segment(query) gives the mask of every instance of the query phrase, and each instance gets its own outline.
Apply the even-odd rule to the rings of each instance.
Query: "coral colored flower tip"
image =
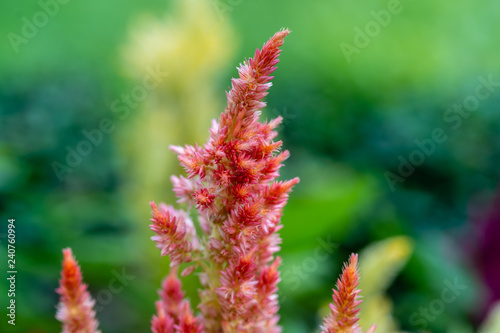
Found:
[[[63,333],[101,333],[98,329],[98,322],[95,318],[94,301],[87,290],[87,285],[82,282],[82,275],[81,270],[70,248],[63,249],[63,260],[61,276],[59,288],[55,291],[60,295],[60,302],[57,307],[57,311],[56,318],[63,323]]]
[[[151,323],[151,328],[153,333],[202,333],[204,329],[200,319],[194,316],[190,304],[188,300],[184,298],[181,281],[177,278],[177,267],[174,267],[163,281],[161,290],[159,290],[160,300],[156,302],[157,314],[153,316]]]
[[[345,263],[341,276],[337,281],[337,290],[333,290],[333,303],[330,304],[331,314],[325,318],[322,327],[322,333],[338,333],[342,332],[349,333],[360,333],[361,329],[358,323],[357,323],[359,319],[357,317],[359,310],[358,306],[360,305],[361,301],[359,297],[360,290],[355,288],[359,285],[358,262],[358,254],[352,254],[347,263]]]

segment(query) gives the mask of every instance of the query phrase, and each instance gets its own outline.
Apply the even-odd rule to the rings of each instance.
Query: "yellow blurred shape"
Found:
[[[173,2],[172,14],[161,20],[149,17],[143,17],[131,33],[130,41],[124,49],[124,57],[127,62],[127,70],[138,78],[142,78],[146,73],[146,65],[161,65],[163,69],[168,71],[171,77],[166,83],[175,89],[179,89],[202,85],[211,85],[214,81],[205,81],[227,64],[227,60],[234,50],[234,42],[232,30],[227,23],[219,18],[214,10],[213,2],[209,0],[178,0]]]
[[[363,297],[360,314],[360,325],[366,330],[373,324],[377,324],[377,332],[396,332],[398,327],[392,316],[392,302],[385,294],[387,289],[404,266],[413,251],[413,242],[409,237],[403,236],[397,236],[370,245],[363,250],[360,254],[360,281],[359,288]]]
[[[494,306],[490,311],[487,318],[479,330],[478,333],[499,333],[500,331],[500,302],[497,302]]]
[[[179,0],[173,2],[173,7],[163,19],[143,16],[130,32],[130,39],[123,49],[124,69],[140,86],[151,69],[157,69],[168,74],[138,105],[120,128],[116,137],[119,146],[125,159],[126,175],[125,197],[133,219],[143,226],[144,233],[148,233],[149,201],[164,202],[171,204],[175,202],[169,176],[183,173],[175,154],[168,149],[169,145],[203,144],[208,137],[212,119],[217,117],[224,109],[224,93],[214,84],[220,76],[221,68],[227,68],[228,59],[235,49],[232,30],[227,22],[220,20],[211,0]]]

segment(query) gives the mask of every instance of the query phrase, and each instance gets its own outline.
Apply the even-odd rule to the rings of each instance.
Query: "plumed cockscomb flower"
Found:
[[[345,264],[341,277],[337,281],[337,290],[333,289],[333,303],[330,304],[331,314],[326,317],[322,326],[322,333],[361,333],[362,331],[358,323],[358,319],[359,306],[361,302],[359,294],[362,290],[356,289],[359,283],[358,262],[358,254],[352,254],[348,263]],[[367,333],[373,333],[375,330],[375,326],[372,326]]]
[[[58,304],[56,318],[63,323],[62,333],[101,333],[98,329],[98,322],[95,318],[94,301],[87,290],[87,285],[83,283],[81,270],[72,253],[71,248],[63,249],[63,267],[59,287],[56,291],[60,296],[60,303]]]
[[[185,203],[197,209],[202,235],[197,236],[187,214],[164,205],[158,207],[153,202],[153,224],[151,228],[157,234],[153,238],[164,255],[170,255],[171,265],[175,267],[184,262],[191,262],[191,266],[182,275],[188,274],[197,267],[201,267],[200,278],[203,288],[200,293],[200,307],[205,332],[280,332],[278,312],[277,285],[280,280],[278,268],[281,259],[275,257],[281,240],[278,234],[283,209],[292,188],[300,180],[276,181],[283,162],[289,155],[288,151],[280,152],[282,141],[273,141],[278,133],[274,130],[282,121],[281,116],[269,122],[259,122],[259,116],[266,103],[262,101],[271,85],[272,74],[275,70],[283,40],[289,34],[289,30],[282,30],[274,35],[260,50],[256,50],[254,58],[246,60],[239,68],[239,77],[232,80],[231,90],[227,94],[227,106],[218,121],[214,120],[207,143],[202,146],[171,147],[186,171],[187,177],[171,177],[179,203]],[[171,327],[165,306],[160,304],[156,327]]]
[[[153,316],[152,322],[152,333],[199,333],[204,332],[200,318],[194,317],[189,301],[185,300],[180,280],[177,277],[177,270],[175,267],[163,282],[162,288],[159,292],[160,300],[156,302],[157,315]]]
[[[192,258],[192,252],[198,249],[198,241],[196,235],[196,231],[192,222],[186,212],[177,210],[170,206],[162,204],[158,207],[153,201],[150,204],[152,208],[153,216],[151,228],[157,235],[150,238],[157,243],[157,247],[161,249],[161,255],[170,255],[171,262],[173,266],[178,265],[183,262],[189,262]]]

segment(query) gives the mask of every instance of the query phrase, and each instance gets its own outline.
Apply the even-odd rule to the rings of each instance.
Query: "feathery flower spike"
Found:
[[[185,300],[180,280],[177,277],[177,268],[174,268],[163,282],[161,291],[159,289],[160,300],[156,302],[157,315],[153,316],[152,322],[152,333],[199,333],[203,332],[203,327],[201,323],[201,319],[194,317],[189,301]]]
[[[361,329],[358,323],[359,318],[357,316],[359,311],[358,306],[362,303],[358,294],[362,291],[356,288],[359,283],[358,258],[358,254],[351,254],[348,263],[345,263],[341,276],[337,281],[337,290],[333,289],[333,303],[330,304],[331,314],[326,317],[321,328],[323,333],[362,333]],[[367,333],[373,333],[375,330],[375,326],[372,326]]]
[[[186,213],[174,210],[171,206],[151,204],[153,211],[153,224],[151,228],[156,234],[153,238],[164,255],[170,255],[171,266],[175,267],[184,262],[191,262],[191,266],[184,270],[183,275],[190,274],[197,266],[204,270],[199,274],[202,285],[200,308],[205,332],[281,332],[278,322],[277,284],[280,280],[278,267],[281,260],[274,255],[279,250],[280,238],[278,234],[282,212],[292,187],[298,183],[298,179],[276,182],[282,162],[289,156],[288,151],[280,152],[282,142],[272,140],[278,135],[274,129],[282,122],[281,117],[264,123],[259,121],[260,110],[267,105],[262,100],[271,86],[272,74],[275,70],[283,40],[290,32],[285,29],[275,34],[261,49],[257,49],[253,58],[246,60],[238,69],[238,77],[231,80],[231,88],[227,95],[227,106],[218,121],[213,121],[208,142],[202,146],[171,147],[187,173],[187,177],[171,177],[175,193],[180,202],[196,208],[203,235],[197,235]],[[161,314],[166,319],[168,311],[165,306],[159,306],[158,322]]]
[[[198,248],[198,242],[196,236],[196,231],[192,222],[186,212],[175,210],[173,207],[162,204],[158,208],[154,201],[150,203],[153,213],[153,219],[150,220],[154,223],[150,227],[157,235],[150,238],[157,243],[157,247],[161,249],[161,255],[170,255],[172,267],[184,262],[189,262],[192,258],[190,253]]]
[[[58,304],[56,318],[63,323],[63,333],[101,333],[98,329],[98,322],[95,318],[95,312],[93,308],[95,303],[87,290],[87,285],[83,283],[81,270],[72,253],[70,248],[63,249],[63,268],[61,273],[60,286],[56,291],[60,296],[60,303]]]

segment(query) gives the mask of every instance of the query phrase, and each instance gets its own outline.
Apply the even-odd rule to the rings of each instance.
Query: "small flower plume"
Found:
[[[281,117],[266,123],[258,122],[260,110],[267,105],[262,100],[267,94],[285,36],[289,34],[289,30],[282,30],[274,35],[253,58],[246,61],[239,67],[239,77],[232,80],[232,88],[227,94],[227,106],[219,121],[214,121],[208,142],[203,146],[171,147],[186,171],[187,177],[172,177],[173,187],[179,203],[184,203],[197,209],[202,235],[196,235],[196,230],[186,212],[163,204],[151,203],[153,218],[151,228],[156,234],[153,238],[164,255],[170,255],[171,266],[176,267],[182,263],[193,262],[181,275],[186,275],[201,266],[200,280],[204,288],[200,293],[203,332],[280,332],[278,312],[277,285],[280,280],[278,268],[281,260],[273,255],[280,249],[281,240],[278,234],[283,207],[293,186],[299,182],[298,178],[287,181],[275,181],[283,162],[289,155],[288,151],[280,152],[282,142],[273,140],[277,134],[274,130],[281,122]],[[154,327],[171,327],[172,322],[165,312],[164,305],[158,305],[158,315],[154,320]]]
[[[157,243],[157,247],[161,249],[161,255],[170,255],[171,266],[176,266],[183,262],[187,262],[191,261],[191,253],[199,248],[196,236],[196,232],[193,224],[185,211],[176,211],[173,207],[162,204],[158,208],[154,202],[150,202],[153,212],[153,216],[151,228],[157,235],[151,238]]]
[[[177,276],[177,270],[173,269],[167,278],[163,281],[162,288],[159,292],[160,300],[156,302],[157,315],[152,318],[152,333],[199,333],[203,332],[203,329],[200,318],[194,317],[189,302],[184,299],[184,294],[181,288],[181,283]]]
[[[57,308],[56,318],[63,323],[62,333],[101,333],[98,329],[98,322],[95,317],[94,305],[94,301],[87,290],[87,285],[83,283],[81,270],[72,253],[71,248],[63,249],[63,267],[59,287],[56,291],[60,296],[60,302]]]
[[[356,289],[359,283],[358,258],[358,254],[352,254],[348,263],[345,264],[340,279],[337,280],[337,290],[333,289],[333,303],[330,304],[331,314],[325,318],[322,327],[322,333],[361,333],[362,331],[358,323],[359,306],[361,302],[359,294],[362,290]],[[366,333],[372,333],[376,330],[374,325]]]

